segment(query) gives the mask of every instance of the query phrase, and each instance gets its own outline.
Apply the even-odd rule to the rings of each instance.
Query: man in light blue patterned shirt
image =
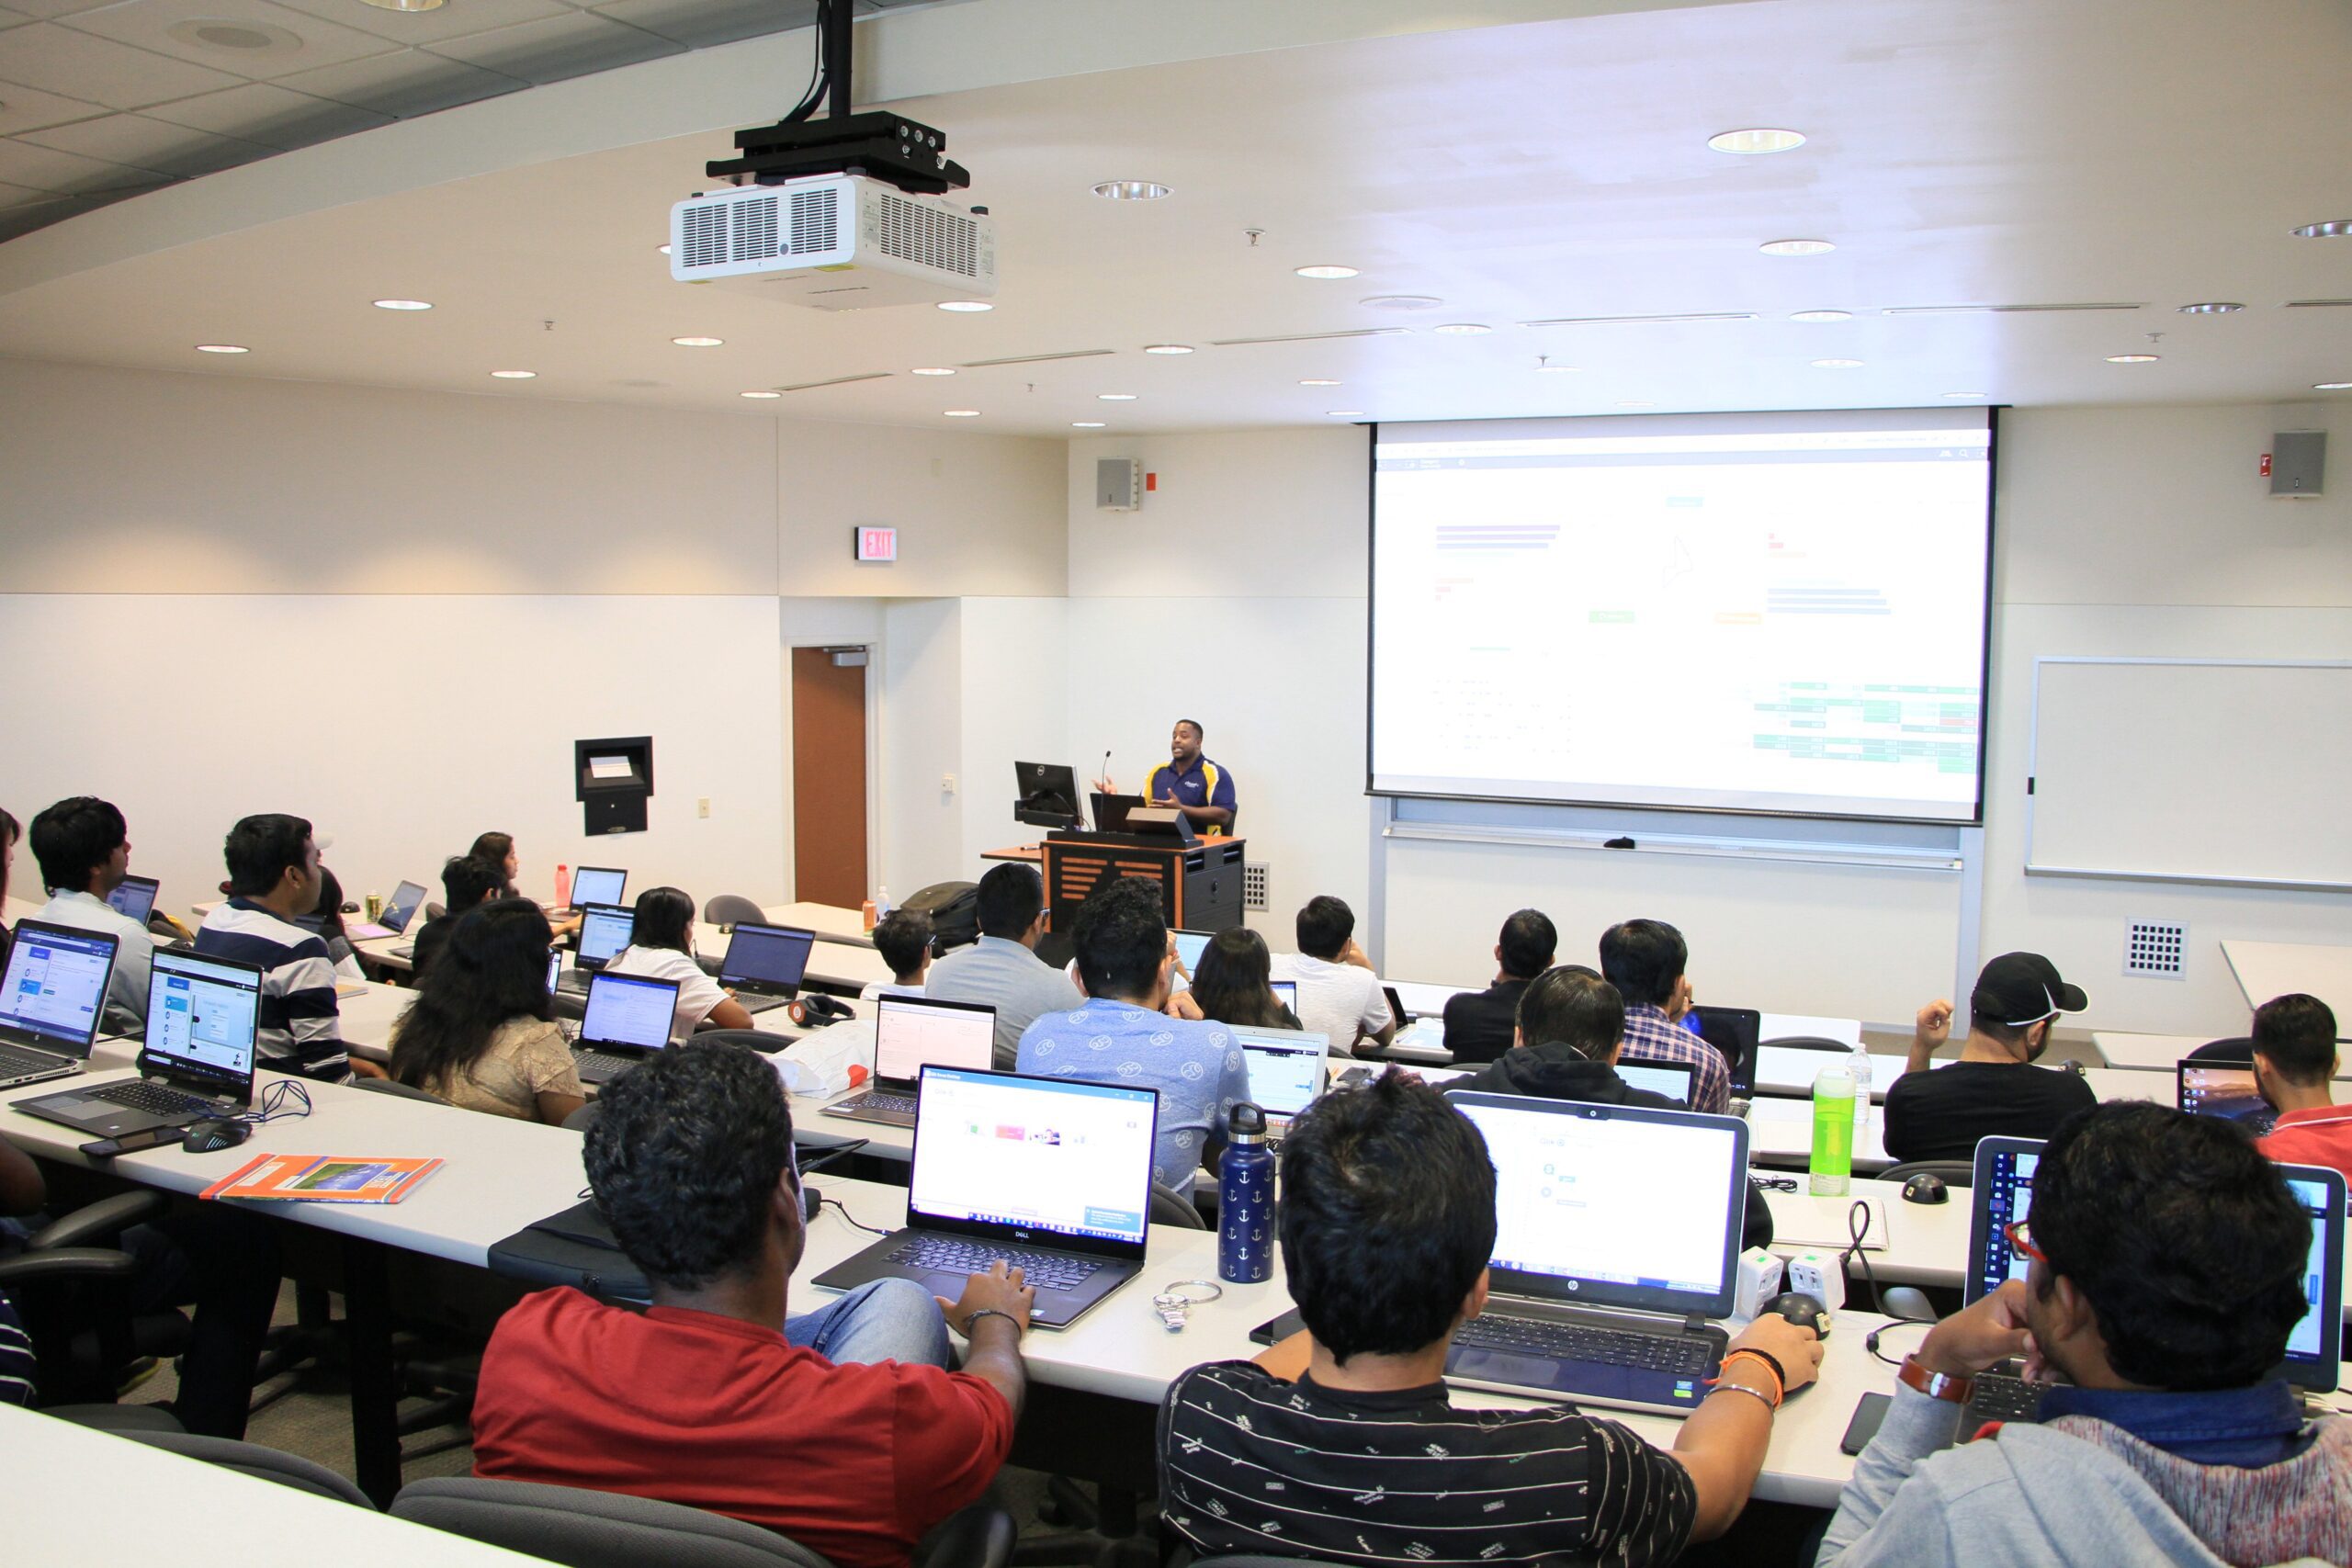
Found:
[[[1211,1135],[1221,1138],[1228,1110],[1247,1094],[1246,1067],[1241,1047],[1223,1023],[1171,1018],[1160,1010],[1168,997],[1171,959],[1159,887],[1151,882],[1128,877],[1100,888],[1079,911],[1072,934],[1080,977],[1088,1000],[1075,1010],[1038,1017],[1021,1036],[1015,1063],[1018,1072],[1157,1089],[1159,1095],[1154,1152],[1154,1180],[1188,1194]]]

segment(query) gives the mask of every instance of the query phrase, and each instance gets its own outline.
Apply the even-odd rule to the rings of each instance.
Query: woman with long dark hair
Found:
[[[514,881],[519,872],[519,859],[512,834],[497,831],[489,831],[480,834],[468,852],[469,856],[499,869],[503,878],[497,896],[507,898],[520,897]]]
[[[679,990],[672,1039],[682,1043],[707,1021],[713,1028],[752,1029],[752,1014],[699,966],[694,953],[693,930],[695,906],[692,897],[675,887],[657,886],[642,893],[635,904],[631,944],[606,966],[611,972],[678,981]]]
[[[468,1109],[557,1125],[579,1109],[586,1100],[567,1042],[554,1021],[546,982],[551,931],[543,911],[527,898],[502,898],[481,905],[458,920],[443,950],[420,983],[418,998],[396,1025],[391,1041],[390,1077]]]
[[[1266,943],[1255,931],[1235,926],[1218,933],[1204,947],[1189,994],[1203,1018],[1238,1026],[1297,1030],[1302,1027],[1295,1014],[1282,1003],[1270,986],[1271,960]]]

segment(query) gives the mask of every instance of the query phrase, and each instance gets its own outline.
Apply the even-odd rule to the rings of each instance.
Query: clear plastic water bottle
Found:
[[[1871,1086],[1872,1082],[1872,1062],[1866,1047],[1858,1044],[1851,1055],[1850,1067],[1854,1079],[1854,1133],[1858,1144],[1863,1130],[1870,1125],[1872,1113]]]
[[[1264,1116],[1260,1108],[1247,1101],[1235,1104],[1227,1119],[1227,1143],[1219,1169],[1219,1212],[1218,1271],[1221,1280],[1242,1283],[1261,1282],[1270,1278],[1274,1243],[1274,1157],[1267,1141]]]
[[[1811,1193],[1819,1196],[1844,1196],[1850,1190],[1854,1115],[1854,1080],[1849,1067],[1833,1065],[1817,1073],[1812,1090],[1813,1127],[1809,1168]]]
[[[886,885],[877,885],[874,899],[877,921],[890,913],[892,906]]]

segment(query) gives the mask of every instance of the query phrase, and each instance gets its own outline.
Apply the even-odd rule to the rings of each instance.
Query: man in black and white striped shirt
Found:
[[[1456,1410],[1442,1380],[1452,1332],[1482,1309],[1496,1229],[1495,1173],[1479,1130],[1429,1086],[1393,1071],[1362,1090],[1328,1094],[1295,1122],[1282,1150],[1281,1239],[1290,1291],[1308,1327],[1254,1360],[1197,1367],[1171,1384],[1159,1420],[1163,1519],[1204,1555],[1252,1552],[1365,1564],[1670,1563],[1690,1540],[1718,1536],[1743,1509],[1771,1434],[1773,1376],[1752,1357],[1728,1362],[1721,1383],[1686,1422],[1671,1453],[1654,1449],[1623,1425],[1561,1407]],[[1821,1352],[1813,1332],[1767,1315],[1733,1342],[1773,1357],[1792,1390],[1814,1380]]]
[[[292,923],[294,917],[314,912],[321,894],[319,850],[309,820],[277,813],[242,818],[223,843],[231,897],[209,914],[195,940],[197,953],[257,965],[263,972],[256,1043],[256,1066],[334,1082],[348,1081],[354,1068],[340,1033],[334,964],[322,936]]]

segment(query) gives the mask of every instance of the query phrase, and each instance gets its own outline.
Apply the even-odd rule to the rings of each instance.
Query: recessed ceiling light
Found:
[[[1298,385],[1305,387],[1335,387],[1341,384],[1338,379],[1329,378],[1306,378],[1299,380]]]
[[[1098,421],[1079,421],[1072,423],[1072,428],[1090,429],[1098,429],[1107,427],[1105,422]]]
[[[2107,362],[2113,364],[2137,364],[2156,362],[2160,356],[2154,354],[2140,353],[2142,354],[2125,354],[2107,356]]]
[[[412,299],[382,299],[371,302],[379,309],[399,311],[423,311],[434,308],[430,302]]]
[[[992,310],[993,305],[988,301],[967,299],[939,301],[937,308],[945,311],[960,313],[976,313]]]
[[[1812,256],[1829,253],[1836,249],[1834,243],[1817,239],[1785,239],[1764,243],[1758,247],[1762,254],[1776,256]]]
[[[1136,400],[1137,395],[1127,393],[1105,393],[1097,395],[1099,400],[1121,401],[1127,400]]]
[[[1984,399],[1989,394],[1978,391],[1951,391],[1939,395],[1944,399],[1960,400]]]
[[[672,244],[665,243],[656,247],[658,254],[668,255],[672,254]]]
[[[2313,223],[2298,227],[2291,231],[2295,237],[2312,238],[2352,236],[2352,219],[2342,219]]]
[[[1160,355],[1180,355],[1192,354],[1195,350],[1190,345],[1172,344],[1159,344],[1146,346],[1143,351],[1148,354]]]
[[[490,373],[492,378],[515,380],[536,378],[537,372],[529,370],[495,370]]]
[[[1834,357],[1815,359],[1810,362],[1812,367],[1826,369],[1847,369],[1862,367],[1865,362],[1857,359]]]
[[[241,20],[230,20],[215,17],[196,17],[175,23],[164,29],[167,35],[180,42],[205,49],[233,53],[286,55],[300,51],[304,41],[296,34],[283,28]]]
[[[1345,410],[1347,411],[1327,411],[1329,417],[1340,418],[1359,418],[1363,417],[1363,411]]]
[[[1800,132],[1783,129],[1752,128],[1725,131],[1708,138],[1707,145],[1712,151],[1740,155],[1760,155],[1791,151],[1804,144],[1807,139]]]
[[[1444,302],[1442,299],[1426,295],[1394,294],[1370,297],[1361,299],[1360,305],[1371,309],[1386,310],[1417,312],[1439,309]]]
[[[759,400],[772,400],[780,399],[783,395],[780,391],[770,389],[751,389],[741,392],[739,396],[745,399]]]
[[[1790,320],[1802,322],[1831,322],[1850,320],[1852,312],[1841,310],[1807,310],[1791,313]]]
[[[957,372],[952,367],[914,367],[910,374],[925,377],[943,377],[953,376]]]
[[[2352,389],[2352,381],[2335,381],[2313,384],[2313,389],[2333,391]]]
[[[367,4],[387,10],[404,13],[418,13],[439,8],[447,0],[363,0]]]
[[[952,409],[944,412],[946,417],[962,418],[974,418],[980,417],[980,411],[968,409]]]
[[[674,345],[695,348],[714,347],[723,345],[724,339],[707,336],[681,336],[671,339]]]
[[[1160,183],[1142,180],[1110,180],[1095,184],[1090,188],[1096,197],[1111,200],[1122,201],[1163,199],[1171,194],[1171,188]]]
[[[1448,335],[1480,335],[1489,333],[1492,328],[1485,324],[1465,322],[1440,324],[1431,330],[1437,333]]]
[[[221,344],[206,344],[195,345],[197,351],[209,354],[225,355],[243,355],[251,351],[245,346]]]
[[[2215,301],[2187,304],[2177,308],[2178,313],[2211,314],[2229,313],[2241,310],[2245,308],[2242,303]]]
[[[1339,265],[1321,264],[1301,266],[1295,269],[1295,276],[1315,279],[1343,279],[1359,276],[1359,269]]]

